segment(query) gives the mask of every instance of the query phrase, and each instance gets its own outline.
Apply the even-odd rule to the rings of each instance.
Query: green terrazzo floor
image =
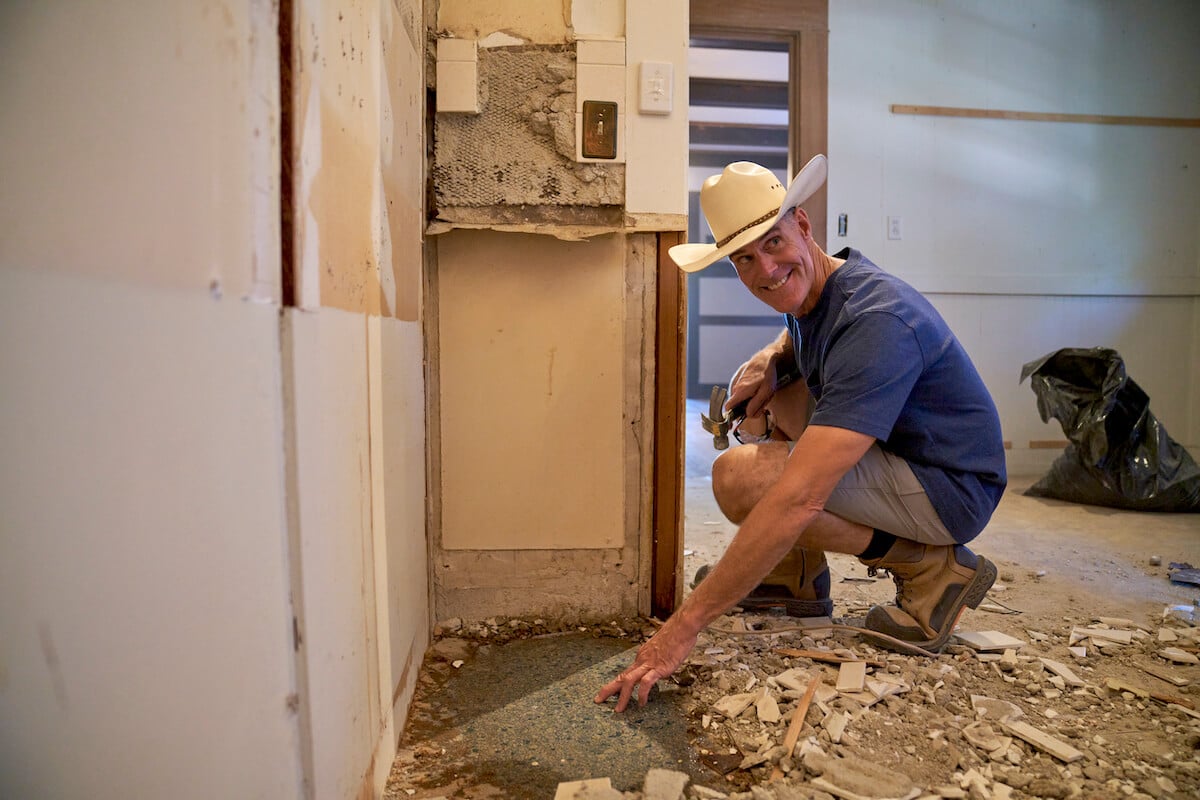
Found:
[[[691,757],[687,743],[686,716],[679,694],[671,684],[657,690],[646,708],[633,707],[622,714],[613,713],[614,702],[596,706],[592,700],[598,689],[632,661],[634,652],[625,641],[582,634],[566,634],[474,648],[456,669],[446,664],[423,683],[401,746],[404,751],[389,787],[411,797],[461,796],[466,787],[490,787],[485,791],[473,790],[479,797],[553,797],[558,782],[609,776],[615,789],[623,790],[639,788],[649,768],[677,769],[708,780],[713,775]]]

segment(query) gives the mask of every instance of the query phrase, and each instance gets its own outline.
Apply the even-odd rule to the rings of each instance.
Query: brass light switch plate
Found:
[[[583,127],[581,151],[584,158],[615,159],[617,155],[617,103],[608,101],[583,101]]]

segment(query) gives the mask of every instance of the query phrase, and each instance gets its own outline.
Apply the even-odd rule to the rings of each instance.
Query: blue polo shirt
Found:
[[[1006,466],[1000,424],[995,405],[975,367],[947,324],[924,296],[898,278],[880,269],[857,251],[848,248],[835,255],[846,262],[831,274],[814,309],[802,317],[785,316],[800,369],[816,402],[811,424],[846,428],[874,437],[883,449],[907,461],[948,531],[960,542],[970,541],[985,527],[1006,487]]]

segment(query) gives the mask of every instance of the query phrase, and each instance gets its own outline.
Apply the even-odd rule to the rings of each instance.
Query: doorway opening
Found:
[[[689,51],[689,242],[715,241],[699,207],[699,193],[704,180],[734,161],[752,161],[771,170],[786,187],[790,178],[789,89],[789,39],[745,39],[722,36],[692,36]],[[737,529],[723,517],[711,494],[711,466],[717,454],[712,437],[699,426],[699,415],[709,413],[709,399],[713,385],[727,385],[734,371],[752,354],[777,337],[783,325],[781,316],[745,290],[728,259],[722,259],[704,270],[687,276],[688,295],[684,499],[684,579],[688,587],[700,565],[715,563]]]

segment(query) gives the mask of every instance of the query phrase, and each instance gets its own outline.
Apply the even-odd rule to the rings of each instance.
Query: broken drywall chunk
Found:
[[[964,738],[974,746],[989,753],[996,751],[1004,744],[1003,740],[987,722],[977,721],[963,727],[962,732]]]
[[[622,793],[612,787],[610,777],[600,778],[559,783],[553,800],[619,800],[623,797]]]
[[[1021,718],[1024,714],[1023,710],[1018,706],[1008,701],[979,695],[971,695],[972,706],[979,718],[997,722],[1005,722]]]
[[[779,685],[791,690],[804,692],[811,679],[810,674],[802,669],[792,668],[774,677],[774,679]]]
[[[1154,665],[1143,663],[1139,663],[1136,665],[1146,673],[1179,687],[1185,686],[1189,684],[1190,680],[1174,673],[1169,670]]]
[[[1147,699],[1151,696],[1148,690],[1127,683],[1114,678],[1109,678],[1106,682],[1106,686],[1109,690],[1119,692],[1127,692],[1137,697]]]
[[[653,768],[647,772],[643,786],[643,795],[646,800],[682,800],[684,789],[689,780],[689,776],[685,773],[667,769]]]
[[[821,724],[829,734],[831,740],[836,744],[841,742],[841,739],[849,720],[848,716],[844,713],[839,711],[834,711],[826,715]]]
[[[727,695],[713,704],[713,710],[730,719],[735,719],[757,700],[755,693],[747,693]]]
[[[836,687],[839,692],[858,692],[863,690],[866,676],[866,663],[861,661],[853,661],[840,664]]]
[[[1017,720],[1004,723],[1004,728],[1014,735],[1046,753],[1066,763],[1071,763],[1083,758],[1084,754],[1067,743],[1048,734],[1027,723]]]
[[[910,778],[898,770],[852,756],[838,758],[825,755],[815,751],[808,751],[802,759],[806,769],[821,776],[811,782],[826,792],[847,800],[858,798],[914,798],[921,794]]]
[[[1168,647],[1159,651],[1160,657],[1178,664],[1200,664],[1200,658],[1193,654],[1176,647]]]
[[[1007,648],[1017,649],[1021,648],[1025,642],[998,631],[976,631],[955,633],[955,637],[973,649],[984,652],[1001,652]]]
[[[1060,662],[1046,658],[1041,658],[1040,661],[1046,668],[1059,677],[1068,685],[1075,687],[1085,686],[1085,682],[1080,678],[1068,667]]]
[[[1122,645],[1127,645],[1132,642],[1133,634],[1128,631],[1092,627],[1082,628],[1074,627],[1070,635],[1069,644],[1073,645],[1084,639],[1089,638],[1098,646],[1102,646],[1106,643]]]
[[[780,721],[781,717],[777,701],[770,695],[768,687],[764,687],[755,704],[757,716],[760,722],[768,724],[776,723]]]

